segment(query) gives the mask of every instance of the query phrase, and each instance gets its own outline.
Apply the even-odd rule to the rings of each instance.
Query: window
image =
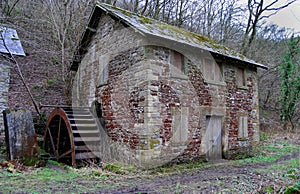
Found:
[[[248,137],[248,120],[247,116],[241,116],[243,117],[239,117],[238,135],[238,138],[243,139],[247,139]]]
[[[184,72],[184,57],[181,53],[174,51],[173,65],[179,70],[182,72]]]
[[[244,68],[242,68],[238,67],[237,74],[237,85],[240,86],[246,86],[246,73]]]
[[[205,58],[204,61],[204,76],[206,80],[211,81],[222,82],[223,80],[223,75],[222,68],[221,64],[217,63],[215,60],[207,58]]]
[[[101,82],[104,83],[108,82],[107,81],[107,66],[106,64],[103,68],[103,70],[101,74],[101,78],[102,78]]]
[[[173,51],[171,56],[171,60],[170,61],[172,65],[171,68],[171,76],[172,78],[181,79],[187,80],[189,76],[185,75],[185,57],[181,53],[174,51]]]
[[[108,67],[108,63],[109,57],[107,55],[103,55],[99,57],[99,78],[100,76],[99,81],[99,85],[104,84],[107,82],[108,76],[108,71],[107,73]]]

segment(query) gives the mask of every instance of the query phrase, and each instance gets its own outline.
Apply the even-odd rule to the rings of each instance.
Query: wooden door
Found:
[[[222,137],[221,129],[222,127],[222,117],[218,116],[207,116],[206,121],[206,156],[208,160],[212,161],[222,159],[222,141],[221,143]]]

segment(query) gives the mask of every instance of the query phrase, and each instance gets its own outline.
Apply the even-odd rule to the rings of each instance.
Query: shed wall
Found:
[[[2,111],[8,108],[8,94],[10,75],[10,70],[9,63],[4,61],[3,59],[0,63],[0,136],[3,136],[4,134],[4,129],[3,116]]]

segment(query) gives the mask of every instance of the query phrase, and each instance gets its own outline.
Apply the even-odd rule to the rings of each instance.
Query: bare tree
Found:
[[[2,17],[6,17],[4,18],[11,16],[11,14],[14,9],[20,1],[21,0],[0,0],[0,8],[1,12],[0,13],[2,16]]]
[[[265,1],[263,0],[248,0],[247,8],[249,13],[248,14],[248,19],[243,39],[242,46],[242,54],[246,55],[254,40],[256,36],[258,26],[260,21],[273,15],[297,1],[298,0],[290,0],[286,3],[284,5],[278,6],[279,0],[275,0],[270,3],[265,5]]]
[[[38,104],[33,96],[31,91],[27,83],[26,82],[22,72],[20,66],[18,62],[15,58],[6,44],[6,41],[4,40],[8,39],[4,37],[3,33],[1,33],[1,38],[3,41],[4,48],[8,51],[9,55],[9,57],[7,57],[4,55],[10,61],[15,64],[15,68],[20,78],[28,93],[36,111],[40,117],[42,117]]]
[[[219,5],[218,18],[218,23],[219,23],[216,28],[216,30],[215,37],[216,35],[218,41],[223,44],[229,44],[235,40],[232,39],[236,39],[237,35],[237,34],[240,30],[240,22],[238,22],[238,17],[239,19],[242,12],[242,10],[237,4],[238,0],[219,0]]]
[[[146,11],[148,6],[149,0],[145,0],[144,5],[142,9],[141,14],[144,15]]]
[[[116,5],[117,1],[118,0],[101,0],[101,2],[113,5]]]
[[[61,57],[60,61],[62,69],[61,79],[64,83],[68,70],[68,66],[70,59],[72,56],[72,50],[73,52],[77,42],[78,41],[74,41],[74,38],[79,38],[80,32],[83,28],[84,22],[83,18],[86,13],[86,11],[89,6],[93,1],[91,0],[87,1],[83,1],[63,0],[65,1],[58,0],[44,1],[45,6],[48,8],[44,10],[46,15],[48,16],[47,20],[60,49],[60,57]]]

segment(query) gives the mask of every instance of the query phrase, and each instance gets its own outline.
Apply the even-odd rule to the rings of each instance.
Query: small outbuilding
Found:
[[[0,136],[4,136],[4,126],[2,112],[6,109],[8,108],[8,95],[10,76],[10,69],[11,65],[9,59],[10,58],[9,54],[12,54],[18,56],[25,56],[22,46],[17,34],[16,30],[4,26],[0,26]]]
[[[257,72],[258,68],[268,69],[263,65],[255,62],[203,36],[136,14],[105,4],[98,4],[94,9],[75,56],[71,69],[76,72],[73,84],[72,103],[73,107],[89,107],[96,104],[97,108],[97,114],[102,123],[100,139],[100,158],[105,161],[111,160],[146,167],[152,167],[175,161],[193,160],[204,157],[210,160],[233,157],[239,153],[249,152],[254,145],[259,141],[259,108]]]

